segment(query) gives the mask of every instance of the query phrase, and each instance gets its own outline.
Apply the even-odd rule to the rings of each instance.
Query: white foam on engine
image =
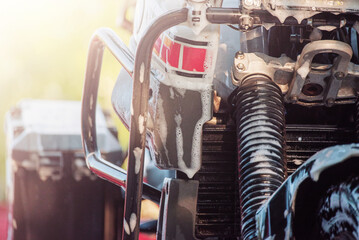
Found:
[[[274,130],[274,129],[267,126],[259,126],[262,124],[258,124],[257,120],[255,123],[254,121],[255,125],[259,125],[258,126],[251,129],[251,133],[250,131],[245,131],[242,136],[243,137],[245,137],[250,134],[254,132],[267,132],[276,133],[278,132]],[[264,123],[269,123],[265,121],[264,121]],[[242,130],[241,132],[243,132]]]
[[[170,98],[173,99],[174,99],[174,91],[172,87],[169,88],[170,94]]]
[[[265,139],[265,141],[258,139],[260,140],[252,140],[248,141],[246,145],[262,144],[268,144],[270,143],[276,146],[281,147],[281,145],[279,141],[272,139]],[[253,138],[262,137],[269,137],[273,135],[267,134],[259,133],[257,134],[253,134]],[[266,148],[261,148],[264,149]],[[264,146],[266,145],[262,145]]]
[[[176,130],[175,128],[176,136],[176,141],[177,157],[178,165],[179,169],[183,170],[187,169],[187,167],[183,159],[184,152],[183,145],[183,136],[181,126],[180,126],[182,122],[182,118],[180,114],[176,114],[174,118],[176,123]]]
[[[261,148],[257,150],[250,155],[251,159],[252,157],[261,156],[276,156],[278,155],[273,152],[268,150],[268,148],[272,148],[271,147],[270,145],[261,145]]]
[[[185,97],[185,95],[187,90],[185,89],[179,88],[175,90],[182,96],[180,97]]]
[[[273,170],[266,168],[262,168],[264,169],[259,169],[255,171],[254,171],[247,176],[253,175],[260,174],[276,175],[279,175],[274,171]]]
[[[135,173],[138,174],[140,170],[141,162],[142,149],[138,147],[136,147],[133,151],[135,158]]]
[[[259,162],[264,161],[268,162],[268,156],[277,156],[277,155],[271,152],[266,149],[268,145],[264,146],[260,146],[263,147],[252,153],[250,157],[250,162],[254,163],[255,162]]]
[[[145,119],[143,115],[139,115],[138,121],[139,125],[138,128],[141,135],[144,131],[144,123]]]
[[[130,217],[130,228],[131,232],[133,232],[136,226],[137,222],[137,217],[135,213],[132,213]]]
[[[130,229],[128,224],[126,220],[124,220],[124,229],[126,234],[129,235],[130,235]]]
[[[194,132],[193,135],[193,142],[191,154],[191,168],[190,168],[183,172],[185,172],[189,178],[192,178],[195,173],[200,169],[201,163],[202,141],[202,130],[203,124],[209,120],[211,116],[211,110],[212,112],[211,105],[209,105],[213,102],[211,100],[211,96],[212,92],[210,91],[203,91],[205,92],[201,92],[202,112],[202,116],[198,121],[195,126]]]
[[[255,126],[272,125],[274,125],[273,124],[266,120],[270,119],[269,118],[265,116],[260,116],[262,117],[257,116],[253,116],[245,120],[241,125],[241,131],[243,131],[247,129]]]
[[[163,100],[159,95],[157,100],[158,104],[157,118],[154,120],[157,121],[156,126],[158,127],[157,131],[158,129],[159,136],[166,152],[167,157],[168,155],[168,151],[166,147],[167,137],[168,130],[167,129],[167,124],[166,120],[165,115],[163,104]]]

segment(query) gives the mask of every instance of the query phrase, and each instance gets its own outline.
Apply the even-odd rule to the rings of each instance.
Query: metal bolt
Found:
[[[335,72],[335,77],[341,79],[339,78],[343,78],[345,75],[345,73],[341,72],[337,72],[336,74]]]
[[[252,17],[248,15],[242,15],[244,16],[240,17],[240,24],[239,24],[241,29],[246,31],[247,30],[253,27],[253,23],[254,21],[253,17]]]
[[[243,52],[242,51],[238,51],[236,54],[236,58],[243,59],[244,59],[245,56]]]
[[[240,71],[244,71],[245,69],[245,65],[243,63],[239,63],[237,66],[237,69]]]

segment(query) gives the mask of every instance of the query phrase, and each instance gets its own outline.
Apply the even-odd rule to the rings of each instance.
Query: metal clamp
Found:
[[[319,54],[326,53],[333,53],[338,55],[332,67],[332,72],[324,98],[325,103],[329,105],[333,104],[339,90],[341,86],[341,80],[347,75],[348,71],[348,66],[353,53],[351,48],[348,44],[341,42],[333,40],[324,40],[320,41],[317,41],[307,44],[304,48],[296,64],[295,69],[295,73],[285,98],[286,102],[296,102],[300,94],[305,83],[306,79],[308,75],[312,70],[312,61],[315,56]]]

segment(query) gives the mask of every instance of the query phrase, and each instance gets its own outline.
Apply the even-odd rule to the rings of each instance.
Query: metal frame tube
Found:
[[[103,28],[96,31],[91,40],[89,49],[82,101],[82,138],[87,164],[90,170],[99,176],[119,186],[126,187],[126,182],[127,174],[125,170],[118,166],[109,162],[102,158],[100,151],[97,144],[96,131],[96,107],[98,87],[103,54],[106,46],[113,55],[130,75],[133,75],[134,63],[134,59],[127,47],[117,36],[111,29]],[[161,191],[147,184],[144,184],[143,195],[144,198],[159,203],[161,194]]]
[[[171,27],[187,21],[188,15],[188,8],[173,11],[159,17],[152,24],[146,31],[138,45],[136,54],[135,62],[130,52],[122,42],[111,30],[105,29],[101,29],[97,31],[92,39],[90,46],[85,79],[82,103],[82,129],[83,145],[86,155],[87,163],[90,169],[101,177],[121,186],[127,185],[126,189],[123,239],[127,240],[138,239],[139,233],[141,201],[143,191],[144,196],[159,203],[160,195],[160,191],[146,184],[143,185],[143,171],[145,147],[149,88],[149,82],[151,70],[151,64],[152,50],[155,42],[161,33]],[[131,111],[130,139],[128,159],[127,178],[125,183],[126,172],[119,167],[103,159],[97,145],[96,136],[96,107],[98,86],[103,54],[105,47],[108,47],[111,52],[122,65],[125,69],[134,78]]]
[[[126,240],[138,239],[139,231],[140,216],[142,189],[144,160],[146,137],[146,128],[148,107],[149,85],[151,66],[152,50],[155,43],[160,34],[171,27],[187,21],[188,15],[188,8],[173,11],[159,17],[149,26],[140,41],[137,48],[136,53],[133,80],[134,78],[131,112],[130,141],[129,145],[127,185],[125,201],[124,230],[123,239]]]

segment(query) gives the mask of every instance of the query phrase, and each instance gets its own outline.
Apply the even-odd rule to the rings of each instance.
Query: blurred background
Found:
[[[88,45],[93,32],[100,27],[109,27],[115,30],[120,37],[128,44],[131,33],[117,24],[121,17],[124,0],[108,0],[104,1],[98,0],[64,0],[60,1],[50,0],[0,0],[0,203],[5,197],[5,177],[6,137],[4,131],[4,120],[6,112],[22,99],[56,99],[81,100]],[[112,109],[110,100],[112,90],[121,66],[116,61],[109,52],[105,53],[101,76],[98,100],[103,108]],[[120,123],[118,119],[114,118],[115,123],[119,131],[121,145],[127,147],[128,132]],[[134,13],[130,9],[128,18]]]

